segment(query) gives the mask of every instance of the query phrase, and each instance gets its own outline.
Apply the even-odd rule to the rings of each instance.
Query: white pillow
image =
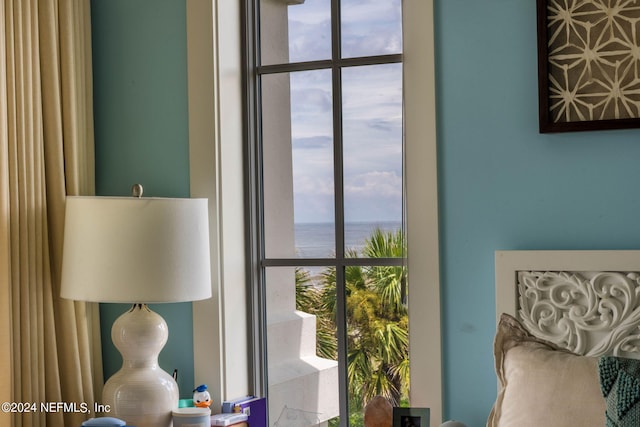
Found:
[[[567,427],[571,426],[590,427],[601,427],[605,425],[606,402],[600,390],[598,367],[598,358],[581,356],[560,348],[552,343],[534,337],[512,316],[503,314],[498,325],[494,346],[495,367],[499,385],[498,395],[487,422],[487,427]]]

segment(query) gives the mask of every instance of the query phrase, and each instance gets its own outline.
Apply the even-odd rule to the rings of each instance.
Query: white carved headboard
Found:
[[[508,313],[519,319],[532,334],[557,344],[579,354],[598,356],[607,354],[640,359],[640,250],[602,251],[497,251],[495,255],[496,283],[496,310],[498,318],[501,313]]]

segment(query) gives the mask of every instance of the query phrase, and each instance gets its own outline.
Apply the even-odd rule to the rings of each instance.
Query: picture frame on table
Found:
[[[393,427],[430,427],[430,408],[410,407],[393,407]]]
[[[607,0],[595,0],[578,4],[561,0],[537,0],[538,83],[539,133],[635,128],[640,127],[640,62],[635,53],[640,47],[640,41],[635,26],[640,18],[640,9],[632,2],[611,2]]]

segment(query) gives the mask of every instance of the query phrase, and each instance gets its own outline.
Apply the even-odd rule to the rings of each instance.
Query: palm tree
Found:
[[[365,402],[376,395],[386,396],[394,405],[399,405],[401,398],[408,393],[409,380],[408,361],[408,315],[404,300],[406,277],[405,267],[395,266],[362,267],[364,279],[364,287],[358,287],[347,296],[348,354],[348,374],[350,386],[360,393],[360,401]],[[394,233],[376,229],[365,244],[362,255],[372,258],[383,258],[402,257],[406,254],[403,233],[399,230]]]
[[[375,395],[385,396],[396,406],[408,396],[409,378],[408,347],[408,317],[405,303],[406,291],[406,271],[404,267],[388,266],[376,266],[370,267],[350,266],[345,269],[346,286],[347,336],[347,373],[349,382],[350,404],[354,411],[360,410],[365,402]],[[297,309],[317,315],[317,353],[323,357],[337,358],[337,347],[335,335],[336,291],[335,268],[327,268],[321,275],[321,284],[310,285],[309,275],[303,270],[296,271]],[[405,243],[402,231],[386,232],[376,228],[366,243],[361,255],[372,258],[401,257],[405,255]],[[352,257],[358,256],[354,250],[349,250],[346,255]]]
[[[311,284],[311,279],[308,271],[301,268],[296,268],[295,272],[296,284],[296,309],[316,316],[316,352],[318,356],[329,359],[337,360],[337,345],[334,316],[329,316],[326,307],[322,301],[323,293],[317,288]]]

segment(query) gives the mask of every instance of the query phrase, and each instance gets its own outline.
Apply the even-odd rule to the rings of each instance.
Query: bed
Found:
[[[494,345],[495,368],[498,381],[498,394],[487,423],[488,427],[640,426],[640,315],[640,251],[499,251],[495,254],[497,330]]]

